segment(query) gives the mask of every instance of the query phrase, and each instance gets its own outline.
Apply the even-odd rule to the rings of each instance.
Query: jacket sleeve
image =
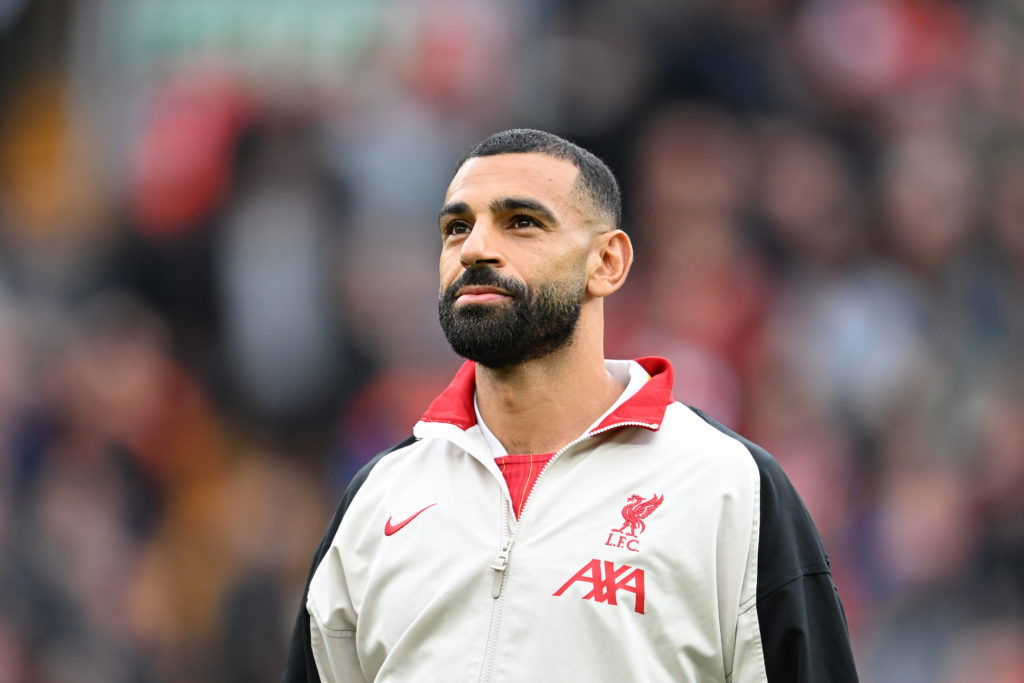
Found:
[[[794,488],[776,461],[762,449],[747,442],[760,471],[760,514],[757,567],[756,612],[767,683],[854,683],[858,682],[844,610],[833,582],[828,559],[818,533],[809,514]]]
[[[849,643],[847,628],[839,598],[828,571],[800,577],[778,589],[758,602],[757,609],[762,637],[768,682],[791,681],[797,682],[826,681],[840,683],[853,683],[858,680]]]
[[[853,657],[845,614],[833,581],[826,552],[812,520],[797,492],[775,459],[763,449],[697,411],[710,424],[741,442],[752,456],[759,474],[759,506],[756,527],[756,584],[754,604],[746,604],[738,619],[738,634],[732,667],[733,679],[737,681],[758,680],[773,683],[857,683],[858,678]]]
[[[372,469],[382,457],[414,442],[415,438],[411,437],[401,443],[377,455],[353,477],[315,553],[302,597],[292,634],[290,646],[281,680],[282,683],[364,683],[358,661],[354,633],[328,636],[321,621],[311,614],[307,606],[310,585],[321,564],[326,561],[340,561],[331,551],[332,544],[347,510],[353,499]],[[321,680],[318,665],[323,666],[326,660],[331,663],[330,670],[346,671],[345,677],[336,681],[332,678]]]

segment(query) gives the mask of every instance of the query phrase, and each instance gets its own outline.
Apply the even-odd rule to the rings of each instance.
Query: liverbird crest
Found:
[[[644,531],[646,526],[643,520],[652,514],[663,502],[664,496],[656,494],[646,500],[638,494],[631,494],[621,512],[625,523],[614,532],[623,533],[635,537]]]

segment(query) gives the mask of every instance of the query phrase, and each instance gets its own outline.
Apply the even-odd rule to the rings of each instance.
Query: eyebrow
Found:
[[[455,215],[464,215],[469,213],[469,207],[467,203],[459,201],[450,203],[443,206],[438,215],[438,223],[440,224],[446,216]]]
[[[559,221],[548,207],[534,199],[517,197],[507,197],[493,200],[489,206],[490,211],[495,214],[511,213],[517,211],[529,211],[541,217],[550,224],[557,225]],[[458,216],[470,213],[470,207],[466,202],[458,201],[444,205],[438,215],[438,222],[441,223],[445,217],[454,215]]]
[[[494,214],[509,213],[523,210],[531,212],[541,217],[550,224],[557,225],[559,222],[552,211],[545,205],[535,200],[527,198],[509,197],[493,200],[490,205],[490,209]]]

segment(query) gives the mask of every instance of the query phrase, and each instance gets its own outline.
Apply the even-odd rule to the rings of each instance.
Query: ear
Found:
[[[595,236],[587,266],[591,271],[587,283],[587,293],[595,297],[602,298],[611,294],[617,290],[624,284],[633,260],[633,249],[628,235],[620,230],[612,230]]]

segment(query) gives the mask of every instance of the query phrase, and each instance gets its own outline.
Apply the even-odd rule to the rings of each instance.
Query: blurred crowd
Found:
[[[311,555],[348,478],[376,452],[402,439],[458,365],[436,325],[437,211],[456,160],[467,146],[504,127],[539,127],[568,137],[607,159],[623,184],[626,224],[638,251],[630,282],[608,304],[608,356],[666,355],[676,368],[676,394],[770,449],[795,482],[823,536],[846,610],[862,679],[868,683],[1024,682],[1024,132],[1024,6],[1015,0],[637,0],[626,2],[455,0],[332,1],[4,0],[0,4],[0,683],[277,681]]]

